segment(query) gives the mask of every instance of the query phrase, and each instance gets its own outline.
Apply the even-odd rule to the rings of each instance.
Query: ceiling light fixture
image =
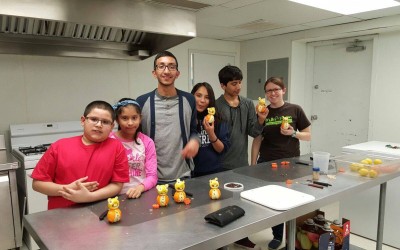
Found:
[[[290,1],[322,9],[346,15],[382,9],[392,7],[399,6],[400,3],[394,0],[321,0],[290,0]]]

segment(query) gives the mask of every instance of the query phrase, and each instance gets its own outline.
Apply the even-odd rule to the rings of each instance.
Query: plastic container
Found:
[[[320,176],[320,168],[316,167],[313,167],[312,172],[313,170],[312,175],[312,180],[319,180]]]
[[[361,176],[365,177],[374,178],[382,174],[391,173],[400,170],[400,159],[380,155],[372,154],[363,154],[355,153],[353,154],[343,154],[332,158],[338,168],[345,168],[347,173]]]
[[[330,153],[317,151],[312,153],[313,155],[313,168],[317,168],[317,166],[320,170],[320,173],[325,174],[329,173],[328,172],[329,163]]]
[[[243,184],[234,182],[229,182],[224,184],[224,188],[225,190],[234,191],[243,191],[244,187]]]
[[[224,189],[232,192],[233,198],[235,200],[240,200],[240,194],[243,190],[244,188],[243,184],[235,182],[229,182],[224,184]]]

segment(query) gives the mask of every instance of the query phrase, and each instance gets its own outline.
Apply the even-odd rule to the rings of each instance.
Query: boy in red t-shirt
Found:
[[[115,115],[112,107],[109,103],[102,101],[94,101],[87,105],[81,120],[81,124],[84,128],[83,135],[61,139],[52,144],[39,161],[32,174],[33,182],[32,186],[34,190],[42,193],[48,196],[48,209],[67,207],[77,203],[93,202],[117,195],[121,190],[124,182],[129,182],[129,174],[128,163],[124,147],[120,142],[108,137],[114,126]]]

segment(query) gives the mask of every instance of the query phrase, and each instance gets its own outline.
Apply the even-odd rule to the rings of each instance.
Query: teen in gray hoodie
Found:
[[[231,146],[224,156],[223,161],[224,168],[233,169],[249,165],[248,156],[248,136],[256,137],[261,134],[266,116],[266,114],[261,113],[257,113],[253,101],[240,95],[243,76],[241,70],[235,66],[228,65],[221,69],[218,75],[221,86],[225,93],[216,100],[216,108],[227,120],[229,131]]]

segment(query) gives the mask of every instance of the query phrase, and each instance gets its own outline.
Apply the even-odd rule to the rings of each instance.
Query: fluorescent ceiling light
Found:
[[[364,12],[381,9],[392,7],[400,5],[400,3],[394,0],[290,0],[290,1],[310,6],[330,11],[346,15]]]

